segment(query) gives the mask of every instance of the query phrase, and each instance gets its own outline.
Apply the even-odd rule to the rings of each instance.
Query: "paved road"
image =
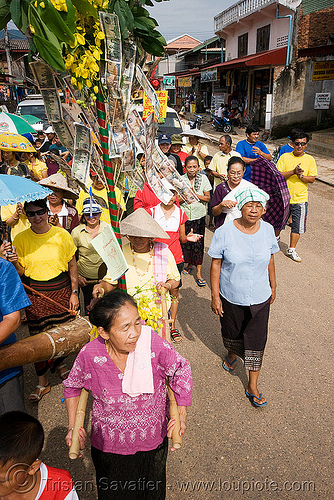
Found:
[[[332,456],[330,448],[330,429],[334,428],[330,402],[332,391],[330,387],[333,321],[331,313],[334,275],[332,262],[333,254],[333,188],[316,182],[310,189],[309,232],[302,237],[298,249],[303,261],[297,264],[285,256],[289,230],[282,232],[281,251],[276,257],[278,295],[271,312],[269,338],[259,387],[269,401],[268,408],[254,409],[243,394],[247,375],[240,360],[232,376],[222,370],[221,361],[225,354],[221,339],[218,319],[210,310],[210,287],[198,288],[192,276],[184,276],[179,315],[179,324],[185,339],[178,350],[191,361],[194,379],[194,403],[189,412],[188,428],[182,449],[168,456],[168,500],[189,499],[202,499],[214,500],[222,498],[241,499],[328,499],[333,497],[330,467]],[[59,378],[54,374],[51,378],[52,390],[37,406],[27,405],[28,410],[40,419],[46,431],[46,442],[42,457],[50,466],[68,468],[77,482],[80,500],[95,500],[94,471],[88,448],[82,461],[69,462],[64,441],[67,427],[65,405],[61,401],[63,393]],[[35,379],[32,366],[25,368],[26,394],[34,388]],[[204,278],[209,279],[210,259],[206,256],[204,264]],[[213,233],[207,231],[205,243],[208,248]]]

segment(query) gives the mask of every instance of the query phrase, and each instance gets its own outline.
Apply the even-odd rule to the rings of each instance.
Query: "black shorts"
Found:
[[[181,288],[182,284],[182,272],[184,268],[184,262],[177,264],[177,267],[180,274],[180,282],[177,288],[177,289]]]

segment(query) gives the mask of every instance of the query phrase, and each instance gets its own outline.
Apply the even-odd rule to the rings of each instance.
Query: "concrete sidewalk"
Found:
[[[334,187],[334,158],[323,156],[309,152],[315,159],[318,170],[318,175],[317,180]],[[201,130],[207,134],[213,142],[217,144],[223,132],[216,132],[209,121],[202,124]],[[270,152],[273,153],[276,148],[287,143],[288,139],[283,137],[282,139],[274,140],[269,139],[264,142]],[[245,129],[234,128],[232,135],[233,149],[235,149],[237,142],[246,138]],[[310,143],[311,145],[312,140],[311,138]]]

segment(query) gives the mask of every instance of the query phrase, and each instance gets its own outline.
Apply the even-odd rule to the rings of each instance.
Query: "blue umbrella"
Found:
[[[5,206],[26,201],[33,201],[45,198],[53,192],[49,189],[26,178],[14,175],[0,174],[0,206]]]

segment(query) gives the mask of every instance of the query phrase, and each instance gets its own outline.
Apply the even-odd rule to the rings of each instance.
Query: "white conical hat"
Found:
[[[169,239],[170,237],[152,217],[147,213],[145,209],[139,208],[120,222],[120,231],[122,235],[142,237],[152,238]]]

